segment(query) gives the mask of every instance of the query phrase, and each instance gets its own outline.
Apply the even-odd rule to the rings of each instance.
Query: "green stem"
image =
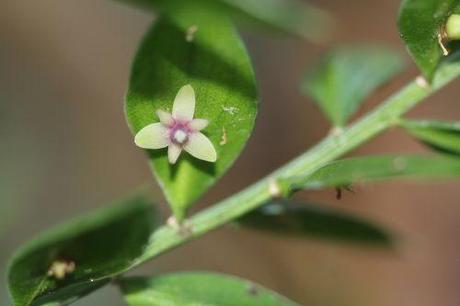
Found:
[[[153,233],[143,255],[134,265],[139,264],[169,250],[219,227],[259,207],[275,196],[277,187],[283,189],[283,185],[275,183],[290,177],[299,175],[306,176],[328,163],[349,152],[397,123],[401,116],[430,95],[460,75],[460,64],[453,63],[441,66],[431,86],[423,85],[423,79],[419,78],[409,84],[359,121],[337,133],[332,134],[308,151],[268,176],[249,187],[188,219],[185,224],[190,228],[191,233],[187,235],[169,226],[163,226]]]

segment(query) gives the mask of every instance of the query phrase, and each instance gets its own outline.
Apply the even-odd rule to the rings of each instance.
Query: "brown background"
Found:
[[[4,270],[5,262],[14,249],[37,232],[77,214],[100,206],[151,179],[143,154],[134,147],[123,117],[122,106],[130,65],[136,46],[153,17],[140,11],[111,1],[69,0],[3,0],[0,9],[0,212],[9,221],[0,225],[0,270]],[[459,182],[416,185],[405,183],[378,184],[357,189],[356,195],[348,194],[340,203],[335,200],[333,191],[305,193],[301,198],[324,202],[372,219],[398,233],[401,238],[400,248],[394,253],[315,240],[285,239],[254,232],[222,229],[141,267],[136,273],[156,274],[165,271],[200,269],[221,271],[249,278],[281,292],[305,305],[446,306],[460,305],[460,245],[457,238],[460,229]],[[262,104],[256,130],[244,153],[229,173],[202,201],[209,204],[247,185],[305,150],[327,134],[328,125],[311,101],[298,95],[298,81],[308,63],[313,63],[326,48],[293,39],[278,38],[247,32],[245,36],[255,65],[262,94]],[[327,44],[358,42],[385,42],[403,51],[404,47],[398,36],[394,21],[400,1],[358,0],[354,1],[324,0],[316,3],[334,14],[338,25],[334,41]],[[456,82],[421,106],[410,115],[444,119],[460,119],[457,90],[460,83]],[[355,153],[413,152],[425,150],[399,131],[390,131]],[[80,301],[75,305],[123,305],[115,289],[108,288]],[[406,74],[374,95],[366,106],[366,110],[416,75],[416,70],[411,63]],[[5,286],[0,286],[0,304],[7,305]]]

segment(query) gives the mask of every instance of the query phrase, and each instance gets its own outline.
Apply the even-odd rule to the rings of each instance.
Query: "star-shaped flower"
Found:
[[[146,149],[160,149],[168,147],[168,159],[170,164],[175,164],[183,149],[196,158],[210,162],[216,162],[217,155],[214,147],[210,140],[200,131],[207,127],[209,123],[207,119],[193,119],[195,108],[195,94],[192,85],[186,85],[180,89],[175,98],[171,114],[162,110],[157,110],[156,113],[159,118],[160,122],[151,124],[145,127],[138,132],[135,137],[135,144],[140,147]]]

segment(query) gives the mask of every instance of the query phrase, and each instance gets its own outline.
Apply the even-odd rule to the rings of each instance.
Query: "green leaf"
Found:
[[[193,2],[202,10],[206,10],[210,13],[215,12],[219,14],[225,14],[245,24],[263,28],[293,35],[313,41],[320,41],[327,37],[331,30],[331,19],[327,13],[320,9],[304,1],[298,0],[194,0]],[[174,12],[181,9],[185,6],[190,4],[190,0],[120,0],[129,4],[139,5],[143,7],[156,9],[166,13]]]
[[[186,209],[216,182],[238,157],[252,132],[257,111],[257,96],[253,70],[249,58],[242,42],[231,23],[224,17],[209,14],[189,8],[183,11],[177,11],[174,17],[160,19],[146,36],[139,50],[134,63],[126,101],[126,114],[131,130],[135,134],[144,127],[159,120],[154,112],[158,109],[171,111],[174,98],[180,88],[190,83],[196,92],[196,107],[195,118],[204,118],[209,120],[210,124],[204,131],[213,144],[217,152],[217,162],[213,163],[201,161],[183,152],[175,166],[168,163],[166,149],[147,151],[151,167],[165,193],[166,197],[178,219],[182,219]],[[193,41],[186,40],[187,33],[192,26],[195,31]]]
[[[443,50],[439,42],[439,36],[442,32],[447,19],[455,7],[460,3],[459,0],[404,0],[401,5],[398,20],[398,25],[400,34],[406,45],[409,52],[417,65],[427,79],[431,81],[437,68],[439,63],[443,56]]]
[[[311,96],[333,124],[337,126],[344,126],[350,118],[368,96],[377,88],[385,83],[403,69],[404,63],[399,53],[393,51],[383,46],[356,46],[354,47],[345,47],[339,48],[325,55],[323,59],[307,74],[302,83],[301,87],[303,94]]]
[[[460,155],[460,122],[446,122],[431,120],[405,120],[400,123],[405,130],[419,140],[432,148],[441,152],[457,155]]]
[[[316,205],[309,203],[297,203],[285,200],[279,200],[267,204],[259,209],[248,214],[239,219],[238,224],[259,230],[265,230],[282,234],[311,237],[323,239],[359,243],[382,245],[387,245],[391,244],[392,239],[386,231],[370,222],[343,212],[320,205]]]
[[[9,287],[14,306],[40,305],[55,302],[64,304],[71,302],[106,284],[114,276],[128,270],[142,253],[144,248],[157,224],[152,203],[145,196],[135,196],[120,203],[79,218],[50,230],[40,235],[28,243],[14,255],[9,267],[8,275]],[[66,262],[75,264],[74,271],[62,277],[48,275],[48,270],[58,262]]]
[[[332,162],[321,168],[312,174],[305,177],[299,176],[287,180],[292,189],[315,189],[338,186],[346,186],[353,183],[360,183],[393,179],[422,179],[445,178],[460,178],[460,160],[442,156],[372,156],[352,158]]]
[[[231,276],[213,273],[201,272],[183,272],[178,273],[149,278],[127,278],[121,280],[120,285],[127,302],[131,306],[144,306],[157,305],[180,306],[196,306],[200,305],[215,306],[293,306],[298,304],[288,300],[280,295],[252,282]]]

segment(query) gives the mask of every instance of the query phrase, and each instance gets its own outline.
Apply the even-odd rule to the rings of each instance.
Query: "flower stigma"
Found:
[[[189,138],[188,133],[185,129],[180,127],[175,130],[173,130],[172,135],[172,141],[177,143],[178,144],[183,145],[188,139]]]

